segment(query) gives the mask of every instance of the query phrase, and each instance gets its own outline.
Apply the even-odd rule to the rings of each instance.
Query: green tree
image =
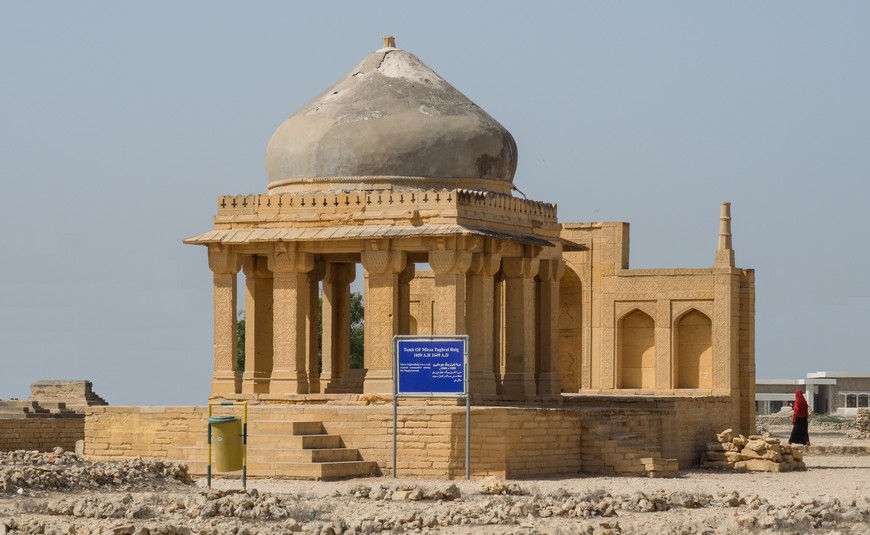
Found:
[[[353,369],[360,369],[364,367],[364,304],[362,294],[355,292],[351,292],[350,317],[350,367]]]
[[[245,361],[245,316],[244,311],[238,311],[236,330],[237,337],[236,354],[236,369],[240,372],[244,371]]]

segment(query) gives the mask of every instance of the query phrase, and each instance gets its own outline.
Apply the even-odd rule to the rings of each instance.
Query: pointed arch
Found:
[[[713,387],[712,321],[707,315],[695,308],[691,308],[675,320],[674,335],[674,367],[676,388],[709,389]]]
[[[580,277],[571,267],[566,265],[559,289],[559,317],[558,321],[559,337],[559,344],[560,374],[562,392],[576,392],[581,388],[582,376],[582,286]]]
[[[655,343],[655,322],[650,315],[638,309],[633,309],[621,318],[618,323],[617,388],[655,388],[655,369],[656,360]]]

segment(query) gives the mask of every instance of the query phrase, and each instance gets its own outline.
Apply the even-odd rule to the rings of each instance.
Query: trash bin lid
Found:
[[[232,416],[217,416],[209,418],[209,423],[225,423],[235,421],[239,418]]]

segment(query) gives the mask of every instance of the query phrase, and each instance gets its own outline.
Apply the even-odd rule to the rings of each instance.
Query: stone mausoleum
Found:
[[[518,153],[513,137],[501,124],[389,37],[378,51],[277,127],[266,149],[267,191],[260,194],[219,196],[214,228],[184,241],[206,247],[214,288],[214,366],[211,399],[247,400],[251,405],[249,474],[337,477],[374,472],[449,478],[465,474],[465,414],[461,401],[401,401],[397,466],[392,466],[392,339],[401,334],[468,334],[472,415],[471,474],[513,477],[574,472],[663,473],[696,463],[706,441],[727,426],[746,434],[754,433],[754,272],[735,267],[728,202],[720,206],[718,246],[712,268],[629,270],[629,224],[559,222],[556,204],[513,195]],[[151,453],[190,462],[195,471],[203,468],[203,408],[91,408],[86,426],[86,453],[96,458]],[[350,297],[359,265],[364,279],[365,337],[364,368],[350,369]],[[236,369],[237,308],[245,300],[245,369]],[[172,444],[149,438],[128,433],[140,427]],[[128,422],[126,439],[111,422]],[[318,342],[318,321],[322,321],[322,342]]]

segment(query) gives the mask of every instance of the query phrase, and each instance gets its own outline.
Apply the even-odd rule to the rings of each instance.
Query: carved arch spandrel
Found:
[[[689,301],[671,301],[671,315],[670,324],[672,328],[676,327],[680,319],[686,314],[695,309],[706,316],[712,323],[713,313],[713,302],[708,300],[693,300]]]
[[[614,312],[615,324],[618,325],[624,318],[626,316],[635,310],[640,310],[649,316],[657,323],[658,316],[657,303],[654,299],[647,301],[614,301]]]

